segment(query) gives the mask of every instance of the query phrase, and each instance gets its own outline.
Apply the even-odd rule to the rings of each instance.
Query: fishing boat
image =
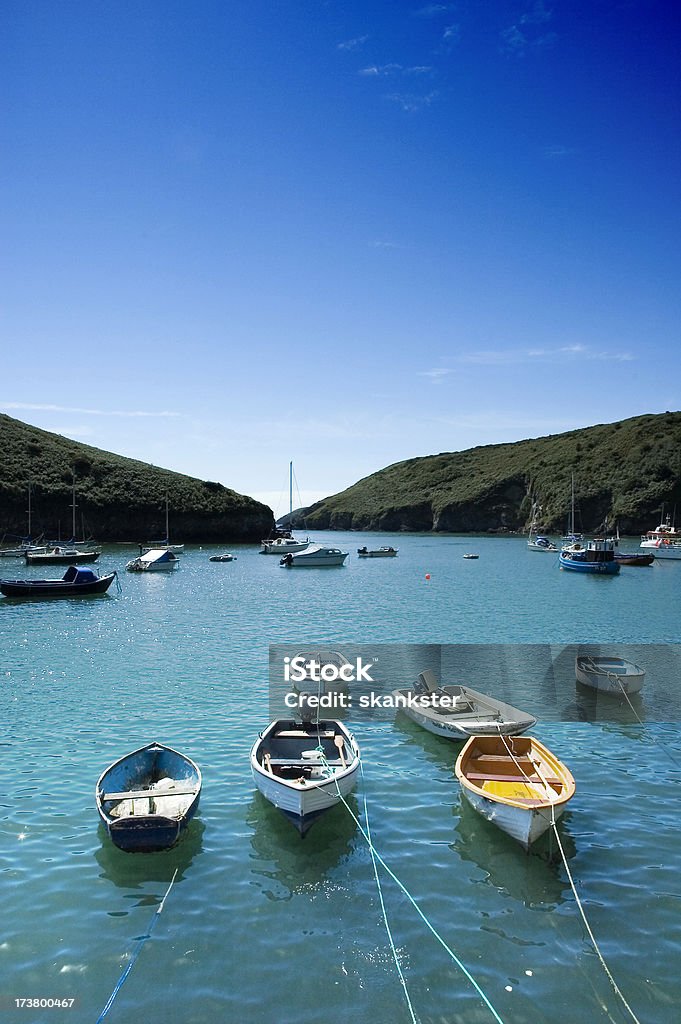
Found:
[[[104,576],[99,576],[92,570],[70,566],[61,579],[0,580],[0,592],[9,597],[43,597],[76,596],[98,594],[102,594],[106,592],[117,575],[115,571]]]
[[[560,818],[575,792],[575,781],[569,769],[546,747],[532,736],[475,736],[468,740],[458,757],[455,770],[464,797],[475,810],[520,843],[526,850]]]
[[[114,762],[102,774],[98,780],[95,794],[98,813],[115,845],[126,852],[149,852],[170,848],[198,809],[202,781],[200,769],[190,758],[160,743],[150,743]]]
[[[290,568],[299,567],[342,566],[349,553],[337,548],[315,544],[306,546],[305,550],[294,553],[290,552],[280,559],[280,565]]]
[[[620,564],[615,557],[615,543],[613,539],[596,538],[583,544],[578,541],[573,544],[562,549],[559,556],[559,565],[563,569],[586,573],[606,575],[613,575],[620,572]]]
[[[153,550],[167,550],[176,554],[184,552],[185,547],[184,543],[174,544],[169,543],[169,497],[166,493],[165,504],[165,539],[160,541],[153,542],[148,545],[142,547],[142,553],[146,553]]]
[[[377,549],[369,549],[365,546],[356,550],[359,558],[372,558],[395,557],[399,550],[391,546],[382,546]]]
[[[266,539],[261,542],[261,553],[281,556],[291,553],[298,553],[309,546],[309,539],[302,540],[296,539],[290,529],[277,529],[272,537]],[[293,508],[293,464],[292,460],[289,464],[289,524],[292,520]]]
[[[438,736],[460,742],[477,735],[517,735],[536,725],[536,718],[510,705],[464,685],[450,685],[440,686],[434,673],[430,669],[420,673],[413,687],[393,690],[394,705],[420,726]]]
[[[167,549],[152,549],[144,552],[136,558],[129,561],[126,566],[126,570],[130,572],[145,572],[168,571],[173,569],[179,565],[179,558],[175,553]]]
[[[209,561],[216,562],[230,562],[236,560],[236,556],[230,553],[226,552],[225,553],[213,555],[209,557]]]
[[[27,565],[39,565],[43,564],[58,565],[69,565],[96,562],[102,552],[95,550],[84,550],[71,546],[64,546],[58,545],[41,551],[25,551],[25,560]]]
[[[337,720],[297,721],[284,719],[274,721],[259,736],[251,750],[250,761],[253,778],[258,790],[294,824],[303,836],[321,815],[350,793],[355,785],[360,763],[360,751],[354,738],[344,724]]]
[[[656,529],[648,531],[641,539],[640,548],[649,553],[653,553],[656,559],[681,559],[681,529],[676,528],[668,514]]]
[[[621,658],[615,657],[588,655],[578,655],[575,660],[575,672],[577,680],[584,685],[602,692],[616,695],[636,693],[640,691],[643,685],[645,677],[645,670],[633,663]]]

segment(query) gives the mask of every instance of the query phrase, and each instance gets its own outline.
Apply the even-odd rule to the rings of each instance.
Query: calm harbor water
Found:
[[[102,597],[44,602],[0,601],[0,899],[0,1020],[13,1024],[61,1020],[95,1023],[145,934],[177,868],[175,884],[106,1020],[152,1024],[339,1022],[347,1017],[384,1024],[411,1020],[386,937],[369,850],[346,809],[335,807],[301,840],[291,825],[255,791],[248,764],[250,745],[269,719],[268,654],[270,644],[504,645],[504,693],[499,692],[492,653],[470,685],[507,698],[540,718],[535,733],[569,764],[578,789],[560,828],[563,843],[584,909],[615,979],[641,1022],[677,1024],[681,999],[681,804],[680,660],[681,565],[664,562],[599,580],[559,571],[554,555],[527,552],[524,539],[326,534],[351,553],[343,569],[286,570],[252,546],[234,547],[235,563],[209,563],[214,548],[189,548],[174,574],[120,575],[122,590]],[[593,952],[555,844],[527,857],[518,845],[463,806],[452,769],[458,747],[424,732],[402,716],[382,715],[352,722],[363,756],[363,780],[350,804],[362,819],[366,797],[375,847],[476,979],[506,1024],[629,1021]],[[154,738],[186,752],[202,766],[204,783],[199,814],[174,850],[152,855],[126,855],[112,847],[98,821],[94,804],[95,779],[110,761]],[[494,1017],[389,876],[381,876],[386,909],[415,1012],[421,1024],[482,1024]],[[615,653],[633,652],[647,670],[646,685],[633,708],[583,690],[574,681],[572,645],[590,643]],[[108,545],[98,564],[101,572],[122,568],[135,549]],[[362,544],[399,546],[397,559],[359,560],[354,551]],[[15,1000],[73,998],[72,1008],[18,1008]],[[7,560],[0,568],[4,577],[43,574]]]

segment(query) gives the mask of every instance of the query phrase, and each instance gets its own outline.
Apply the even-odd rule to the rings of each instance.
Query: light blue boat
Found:
[[[596,538],[584,544],[577,542],[562,549],[559,558],[560,567],[567,570],[593,574],[612,575],[619,573],[620,565],[615,556],[615,542],[611,539]]]

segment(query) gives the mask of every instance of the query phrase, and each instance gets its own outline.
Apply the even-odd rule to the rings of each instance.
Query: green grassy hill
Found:
[[[80,536],[84,522],[86,532],[101,540],[144,541],[163,538],[165,533],[165,501],[168,494],[171,539],[181,542],[201,541],[258,540],[269,533],[273,524],[273,515],[268,507],[219,483],[204,481],[100,450],[26,424],[0,414],[0,534],[23,536],[27,529],[28,486],[30,479],[32,494],[32,532],[34,536],[44,533],[51,538],[69,538],[71,533],[73,472],[76,476],[77,531]]]
[[[666,412],[514,443],[478,447],[461,452],[447,453],[399,462],[363,479],[346,490],[316,504],[306,511],[305,521],[308,528],[471,532],[527,530],[534,501],[541,505],[541,526],[548,531],[562,532],[566,529],[570,504],[572,473],[575,477],[577,530],[593,533],[618,524],[622,533],[638,533],[657,525],[663,501],[670,513],[677,502],[681,514],[681,412]]]

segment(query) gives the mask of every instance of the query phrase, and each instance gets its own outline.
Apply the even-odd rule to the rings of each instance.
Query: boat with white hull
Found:
[[[299,722],[284,719],[274,721],[260,735],[252,747],[250,761],[254,782],[261,794],[284,814],[304,835],[319,817],[351,792],[355,785],[360,764],[360,751],[354,738],[344,724],[337,720],[326,720]]]
[[[590,655],[578,655],[575,660],[575,672],[577,680],[582,684],[598,691],[615,695],[632,694],[640,691],[644,683],[645,671],[637,665],[622,658]]]
[[[647,532],[641,539],[640,548],[654,555],[656,559],[681,559],[681,529],[677,529],[668,515],[663,522],[655,529]]]
[[[462,742],[476,735],[517,735],[536,725],[536,718],[512,706],[464,685],[451,685],[439,686],[437,679],[431,669],[420,673],[412,689],[406,688],[393,691],[396,706],[421,727],[434,734],[455,741]]]
[[[465,745],[456,762],[456,773],[464,798],[480,814],[520,843],[526,850],[561,817],[575,792],[575,781],[568,768],[546,747],[532,736],[501,737],[473,737]]]
[[[298,567],[342,566],[349,554],[337,548],[315,544],[307,546],[304,550],[297,553],[289,553],[280,560],[280,565],[291,568]]]

